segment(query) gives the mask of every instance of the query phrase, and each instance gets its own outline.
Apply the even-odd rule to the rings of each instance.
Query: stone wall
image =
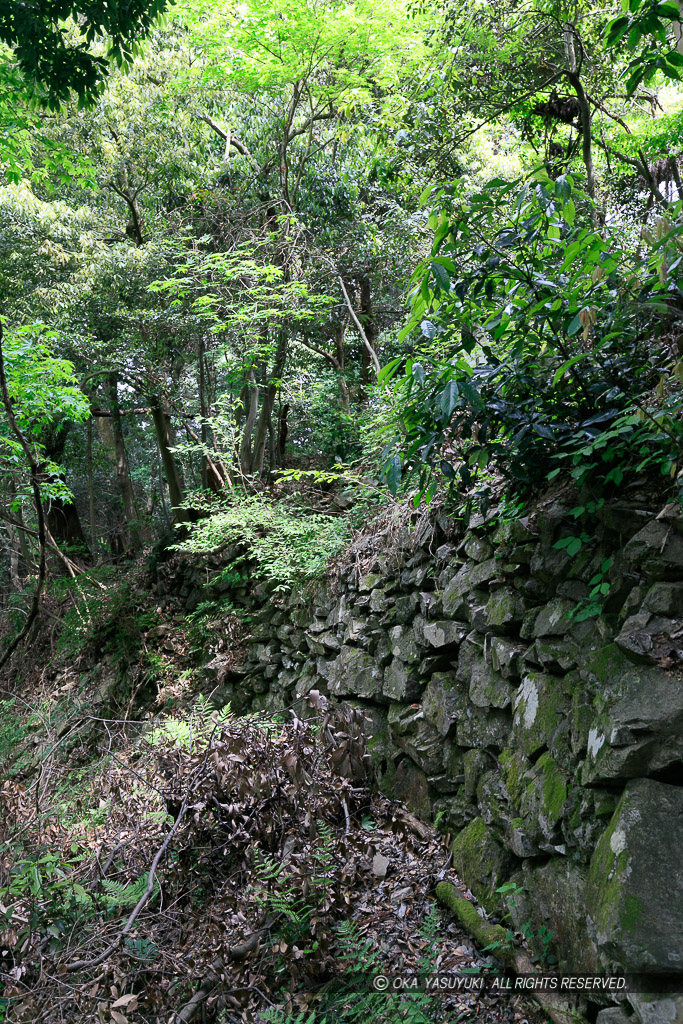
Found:
[[[578,525],[568,506],[556,499],[521,521],[478,520],[459,536],[446,521],[359,541],[352,553],[352,566],[338,582],[281,600],[256,588],[247,655],[238,666],[229,652],[217,656],[205,669],[219,703],[230,701],[235,709],[284,707],[314,687],[365,708],[382,789],[438,822],[453,838],[454,865],[487,909],[501,909],[500,885],[514,879],[526,892],[513,913],[551,931],[561,966],[577,971],[617,969],[683,974],[683,527],[678,509],[669,506],[658,515],[635,505],[613,504]],[[601,614],[585,616],[592,588],[608,582]],[[556,542],[584,532],[591,538],[574,555]],[[198,591],[185,584],[191,605]]]

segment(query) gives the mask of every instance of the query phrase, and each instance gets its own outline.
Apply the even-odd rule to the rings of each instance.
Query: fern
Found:
[[[260,1019],[267,1024],[316,1024],[316,1014],[314,1010],[306,1017],[306,1011],[303,1011],[295,1018],[281,1008],[275,1007],[267,1010],[260,1014]],[[317,1024],[326,1024],[326,1018],[318,1019]]]
[[[102,903],[109,911],[121,908],[134,907],[142,897],[147,888],[148,880],[148,874],[146,873],[134,882],[127,884],[114,880],[104,879],[102,885],[104,892],[99,898]],[[154,887],[150,899],[154,899],[160,892],[158,882],[155,881]]]

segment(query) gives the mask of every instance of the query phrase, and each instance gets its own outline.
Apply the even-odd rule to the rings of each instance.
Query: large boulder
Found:
[[[586,904],[593,936],[605,966],[615,965],[627,972],[642,973],[683,974],[683,874],[681,856],[683,848],[683,789],[648,779],[637,779],[628,784],[607,829],[601,837],[590,863],[586,893]]]
[[[614,644],[597,651],[580,672],[594,693],[595,714],[588,733],[586,759],[582,774],[582,784],[597,784],[671,771],[683,765],[683,685],[680,673],[669,670],[634,665]]]
[[[356,648],[344,645],[339,656],[333,662],[330,671],[328,684],[330,692],[336,695],[350,695],[381,698],[383,674],[372,656]]]
[[[466,564],[448,584],[443,594],[443,605],[444,613],[448,616],[454,616],[462,601],[462,597],[470,591],[487,583],[500,576],[501,568],[498,560],[492,558],[478,564]]]
[[[484,654],[484,637],[476,632],[470,634],[462,645],[457,668],[457,679],[468,685],[470,701],[476,706],[483,708],[505,708],[511,705],[514,689],[510,682],[495,671],[487,661]]]
[[[526,861],[524,865],[524,883],[530,899],[523,910],[523,914],[529,914],[532,931],[536,936],[543,927],[550,933],[553,950],[559,955],[559,968],[570,973],[597,973],[600,969],[597,950],[588,933],[585,909],[586,869],[562,857],[554,857],[545,864],[539,866],[537,862]],[[513,897],[512,916],[515,926],[519,928],[525,922],[515,906]]]
[[[496,891],[506,880],[514,867],[514,859],[495,837],[482,818],[478,817],[473,820],[457,835],[452,844],[453,866],[459,875],[477,898],[488,909],[499,909],[502,905],[501,896]]]
[[[422,698],[422,706],[425,718],[433,724],[443,738],[454,732],[456,723],[466,704],[466,689],[456,678],[454,673],[438,672],[433,674]]]

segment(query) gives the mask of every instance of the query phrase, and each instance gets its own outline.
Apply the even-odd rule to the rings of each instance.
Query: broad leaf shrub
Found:
[[[289,590],[294,586],[322,575],[329,559],[340,551],[349,535],[350,523],[346,518],[327,515],[313,511],[294,500],[274,500],[263,494],[251,494],[236,488],[218,502],[211,501],[202,495],[193,496],[192,507],[201,509],[206,514],[190,527],[188,534],[176,547],[185,553],[217,553],[229,548],[237,553],[225,568],[225,574],[234,571],[245,572],[245,559],[250,562],[250,575],[271,582],[277,590]]]
[[[595,210],[569,177],[509,182],[497,178],[467,200],[455,185],[436,193],[437,209],[430,221],[435,233],[431,255],[418,266],[413,281],[411,318],[401,337],[411,339],[412,354],[392,360],[381,372],[381,382],[394,392],[396,436],[385,452],[385,476],[392,492],[409,482],[430,498],[439,476],[454,484],[461,496],[476,494],[485,505],[492,479],[503,477],[509,493],[523,495],[566,470],[577,483],[597,492],[617,488],[644,471],[677,477],[681,450],[681,355],[677,342],[683,317],[683,222],[680,202],[651,228],[634,235],[624,223],[594,227]]]

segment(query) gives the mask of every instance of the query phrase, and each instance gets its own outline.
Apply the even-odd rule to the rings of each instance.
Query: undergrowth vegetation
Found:
[[[2,807],[4,851],[0,867],[0,900],[3,916],[0,939],[6,964],[3,998],[10,1001],[16,1021],[89,1019],[86,991],[104,962],[110,975],[121,980],[101,1012],[112,1014],[122,996],[152,1015],[183,1013],[203,979],[212,991],[229,964],[232,984],[213,1010],[263,1006],[262,992],[282,1008],[261,1012],[262,1021],[330,1021],[435,1022],[435,1005],[422,994],[386,994],[372,988],[372,979],[388,967],[372,922],[359,909],[380,880],[372,866],[388,852],[407,883],[442,860],[440,839],[413,834],[408,818],[373,791],[370,760],[365,748],[360,712],[327,708],[325,698],[311,692],[306,722],[291,714],[230,719],[229,711],[217,714],[201,699],[182,726],[148,730],[101,761],[81,806],[80,822],[46,810],[39,820],[31,817],[23,787],[4,788]],[[426,971],[438,945],[439,917],[422,893],[416,905],[424,915],[419,968]],[[54,973],[40,974],[40,953],[49,953]],[[188,966],[181,969],[177,949]]]

